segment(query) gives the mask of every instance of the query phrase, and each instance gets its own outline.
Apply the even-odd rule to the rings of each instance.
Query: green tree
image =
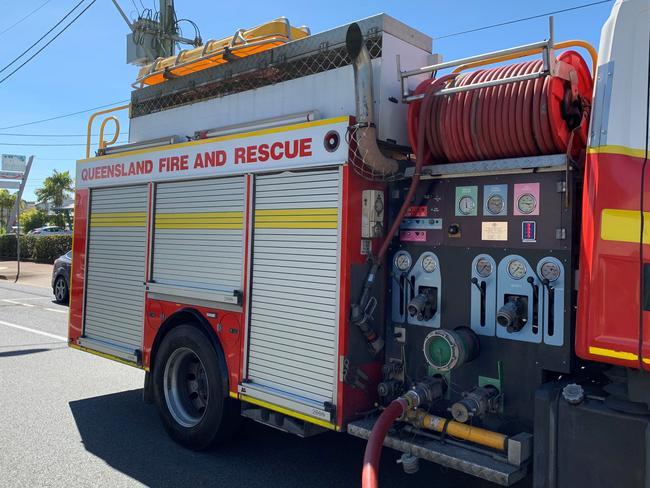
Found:
[[[0,228],[5,228],[7,224],[8,219],[11,213],[15,203],[16,196],[12,194],[11,195],[7,189],[0,189]]]
[[[52,176],[46,177],[41,188],[35,189],[35,195],[40,203],[47,203],[56,208],[62,206],[64,201],[73,190],[73,180],[68,171],[60,172],[54,169]],[[63,226],[64,220],[63,214],[59,211],[56,211],[56,221],[57,225]]]
[[[45,226],[47,222],[47,213],[44,211],[36,208],[32,208],[21,214],[20,219],[21,234],[26,233],[34,229]]]

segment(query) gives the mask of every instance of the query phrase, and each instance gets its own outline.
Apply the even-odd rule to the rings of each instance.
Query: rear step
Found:
[[[433,435],[415,435],[410,428],[407,435],[399,435],[407,432],[391,430],[384,441],[384,445],[401,452],[410,453],[415,456],[492,482],[504,486],[510,486],[524,478],[527,474],[528,460],[531,454],[532,438],[529,434],[520,434],[511,438],[513,451],[509,453],[510,461],[503,455],[449,439],[444,441],[438,439]],[[363,439],[369,438],[375,419],[365,419],[352,422],[347,426],[347,430],[350,434]]]
[[[284,414],[254,405],[242,402],[242,408],[241,415],[260,423],[285,432],[303,437],[308,437],[326,432],[329,430],[302,420],[291,417]]]

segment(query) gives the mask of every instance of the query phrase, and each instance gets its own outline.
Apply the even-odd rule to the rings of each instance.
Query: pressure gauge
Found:
[[[480,277],[485,278],[492,274],[493,268],[491,261],[485,258],[480,258],[477,262],[475,267],[477,273]]]
[[[426,255],[422,260],[422,266],[424,270],[428,273],[430,273],[436,270],[437,264],[433,256],[431,255]]]
[[[508,265],[508,271],[512,278],[519,280],[523,278],[526,274],[527,270],[525,264],[515,258],[514,260],[510,261]]]
[[[535,210],[537,203],[536,199],[531,193],[527,193],[520,196],[517,203],[518,208],[521,213],[526,214],[531,214]]]
[[[458,206],[459,204],[459,211],[464,215],[468,215],[472,214],[476,206],[474,199],[470,196],[463,196],[459,201]]]
[[[487,211],[493,215],[499,215],[503,210],[504,205],[504,201],[502,195],[494,194],[489,197],[487,201]]]
[[[411,267],[412,261],[411,257],[409,253],[405,251],[400,251],[395,255],[394,262],[395,267],[399,270],[403,272],[408,271]]]
[[[560,268],[557,264],[553,262],[548,261],[543,263],[540,269],[540,273],[542,277],[550,282],[554,282],[559,278],[561,273]]]

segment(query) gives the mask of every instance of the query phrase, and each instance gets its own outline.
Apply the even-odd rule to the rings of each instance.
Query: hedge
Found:
[[[36,236],[27,235],[20,236],[21,252],[21,259],[50,264],[54,262],[57,258],[70,250],[72,245],[72,236],[68,235],[44,236]],[[16,259],[16,235],[2,235],[0,238],[0,259]]]

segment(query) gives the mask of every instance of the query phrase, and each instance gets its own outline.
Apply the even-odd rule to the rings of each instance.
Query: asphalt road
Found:
[[[230,444],[208,452],[193,452],[177,446],[166,435],[158,419],[155,407],[141,402],[143,373],[139,370],[68,348],[66,342],[67,307],[53,303],[49,289],[0,282],[0,486],[7,487],[120,487],[145,486],[159,487],[236,486],[272,488],[313,487],[358,487],[364,443],[346,434],[329,433],[306,439],[295,437],[249,421],[245,422],[239,437]],[[493,487],[471,477],[424,462],[416,475],[405,475],[396,463],[397,453],[385,449],[380,477],[382,487],[408,486],[446,488]]]

